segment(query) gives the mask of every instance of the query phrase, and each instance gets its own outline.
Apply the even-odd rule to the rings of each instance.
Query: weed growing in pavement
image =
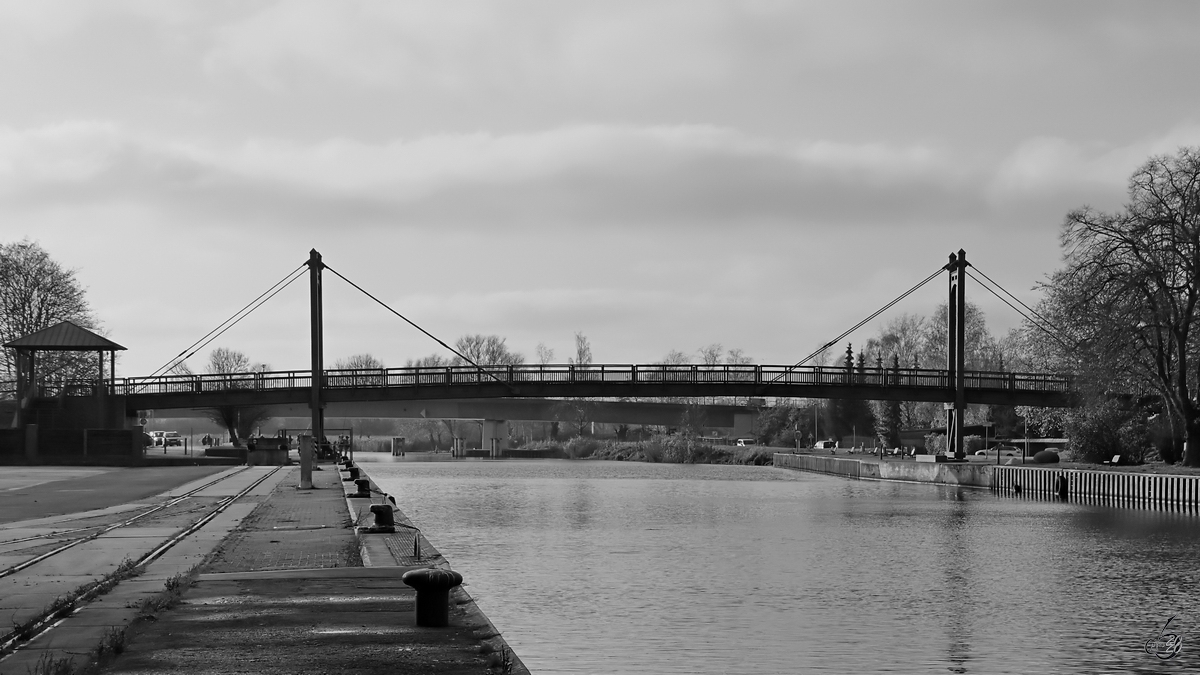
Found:
[[[347,543],[340,560],[335,566],[348,567],[363,567],[363,562],[359,539],[356,537]]]
[[[26,670],[28,675],[73,675],[75,671],[70,657],[51,658],[51,653],[47,652],[42,654],[38,661],[33,667]]]
[[[94,650],[94,655],[97,660],[101,659],[108,655],[120,655],[124,650],[126,639],[126,628],[111,625],[105,633],[100,642]]]
[[[81,598],[92,599],[108,592],[121,581],[139,575],[140,571],[135,561],[125,558],[115,570],[98,581],[86,583],[72,591],[58,597],[44,608],[40,616],[32,618],[23,623],[13,623],[13,629],[7,634],[0,637],[0,643],[12,640],[14,645],[24,642],[35,636],[38,628],[42,625],[67,616],[74,611]]]
[[[164,583],[164,591],[143,600],[140,604],[139,609],[142,617],[152,616],[158,612],[175,607],[181,599],[183,594],[192,584],[195,580],[197,575],[196,568],[193,568],[187,572],[174,575]]]

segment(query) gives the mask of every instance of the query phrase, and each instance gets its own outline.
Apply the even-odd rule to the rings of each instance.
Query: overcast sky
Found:
[[[147,375],[305,261],[315,247],[329,265],[449,342],[466,333],[499,334],[531,361],[540,341],[566,361],[577,330],[589,336],[597,362],[648,362],[715,342],[742,349],[759,363],[793,363],[937,269],[959,247],[985,273],[1032,304],[1035,284],[1060,265],[1059,224],[1075,206],[1120,207],[1129,174],[1149,156],[1200,143],[1200,3],[1190,2],[576,2],[39,2],[0,3],[0,241],[36,240],[80,279],[109,337],[128,347],[117,375]],[[439,350],[437,345],[326,273],[326,362],[366,351],[393,367]],[[308,367],[307,282],[302,278],[217,341],[279,370]],[[977,286],[968,289],[999,335],[1020,319]],[[931,313],[947,287],[940,278],[888,313]],[[850,337],[857,349],[879,322]],[[190,362],[200,370],[208,348]]]

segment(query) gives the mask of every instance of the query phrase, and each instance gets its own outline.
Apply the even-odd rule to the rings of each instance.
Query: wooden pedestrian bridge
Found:
[[[355,370],[324,370],[320,385],[323,401],[336,402],[525,397],[552,398],[688,398],[776,397],[955,402],[957,384],[949,371],[932,369],[816,367],[769,365],[684,365],[638,364],[536,365],[416,367]],[[314,381],[310,370],[120,378],[103,383],[75,383],[67,394],[90,395],[101,385],[107,394],[123,397],[128,410],[252,406],[304,403],[310,400]],[[1072,404],[1072,385],[1069,379],[1048,374],[965,371],[963,381],[965,403],[978,404],[1066,407]]]

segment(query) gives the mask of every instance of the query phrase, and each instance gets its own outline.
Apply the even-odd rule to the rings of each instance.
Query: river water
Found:
[[[978,489],[851,480],[772,468],[557,460],[418,462],[359,454],[367,471],[465,578],[468,590],[533,673],[761,674],[790,673],[1179,673],[1200,671],[1200,521],[1194,516],[1002,497]],[[1178,656],[1164,661],[1146,653],[1144,646],[1173,614],[1169,632],[1190,631]]]

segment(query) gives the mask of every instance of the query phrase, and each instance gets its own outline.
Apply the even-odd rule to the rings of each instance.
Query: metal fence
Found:
[[[1200,511],[1200,476],[1172,475],[1108,471],[1014,467],[993,467],[991,489],[1003,494],[1063,498],[1073,501],[1125,507],[1185,511],[1194,513]]]
[[[499,382],[513,385],[591,383],[625,384],[768,385],[819,385],[940,389],[952,388],[954,384],[945,370],[896,368],[851,370],[840,367],[793,367],[769,365],[643,365],[593,364],[585,365],[524,365],[484,366],[482,370],[467,366],[391,368],[325,371],[322,386],[331,389],[416,387],[485,384]],[[170,375],[147,378],[121,378],[111,384],[112,393],[120,395],[197,393],[311,388],[311,372],[306,370],[222,374]],[[963,375],[967,388],[994,390],[1066,393],[1073,387],[1069,378],[1048,374],[971,371]],[[74,390],[68,388],[67,393],[92,393],[91,382]]]

